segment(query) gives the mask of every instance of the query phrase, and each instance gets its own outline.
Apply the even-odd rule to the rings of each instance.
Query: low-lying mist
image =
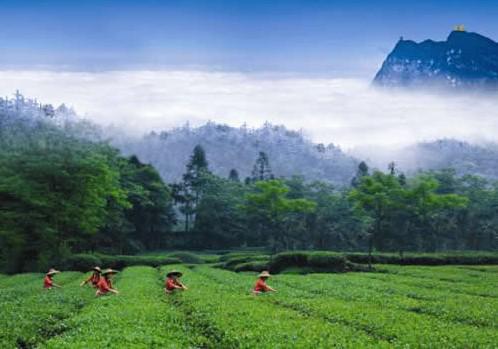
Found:
[[[136,134],[159,129],[166,129],[189,122],[193,126],[202,124],[209,120],[236,126],[246,123],[249,127],[257,127],[268,121],[274,124],[283,124],[292,129],[302,129],[314,142],[333,143],[339,145],[344,149],[359,153],[368,148],[368,156],[375,156],[375,148],[386,150],[397,148],[419,141],[429,141],[441,138],[454,138],[473,142],[496,141],[498,137],[498,96],[487,96],[474,94],[381,90],[373,88],[368,80],[336,78],[317,78],[192,71],[121,71],[92,73],[81,72],[25,71],[0,71],[0,94],[10,95],[17,89],[27,96],[36,97],[46,103],[65,104],[73,107],[82,115],[101,124],[113,124]]]

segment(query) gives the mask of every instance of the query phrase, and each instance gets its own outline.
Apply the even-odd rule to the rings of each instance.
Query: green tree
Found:
[[[260,181],[255,183],[255,192],[247,194],[244,208],[247,214],[251,216],[258,221],[259,229],[260,232],[265,232],[272,248],[274,252],[281,248],[287,249],[291,247],[292,233],[295,229],[304,223],[304,214],[311,212],[315,209],[316,204],[310,200],[304,199],[290,199],[286,197],[290,189],[280,180],[268,180],[266,181]]]
[[[183,181],[173,186],[173,196],[176,203],[180,205],[180,212],[184,214],[185,232],[188,233],[191,225],[191,221],[195,219],[195,212],[203,191],[207,177],[210,173],[208,168],[208,164],[205,152],[201,145],[195,146],[192,154],[186,166],[186,171],[183,177]]]
[[[472,175],[467,175],[460,178],[455,186],[456,193],[467,196],[470,201],[465,208],[458,211],[456,230],[458,234],[452,241],[452,248],[462,250],[466,249],[477,250],[494,250],[498,249],[498,217],[496,209],[498,206],[498,183],[489,181],[478,176]]]
[[[439,181],[432,174],[421,174],[411,180],[405,200],[407,203],[407,209],[415,215],[418,221],[420,229],[419,229],[422,240],[426,242],[427,249],[434,251],[437,249],[438,241],[441,238],[443,226],[448,224],[448,216],[451,220],[455,215],[448,215],[448,211],[465,208],[468,203],[468,198],[462,195],[452,193],[446,194],[438,194]],[[456,231],[456,229],[451,230]]]
[[[362,160],[358,166],[358,167],[356,175],[353,178],[351,182],[351,186],[353,187],[357,187],[359,184],[362,178],[369,175],[369,169],[367,164],[363,161]]]
[[[308,218],[310,234],[313,238],[313,248],[322,249],[345,250],[357,250],[363,241],[362,238],[367,232],[369,227],[369,219],[364,215],[360,215],[354,208],[351,201],[347,197],[348,191],[344,190],[337,190],[329,184],[321,182],[313,182],[308,185],[308,192],[305,197],[317,203],[316,210],[309,214]]]
[[[272,172],[268,156],[265,152],[259,152],[258,157],[253,167],[252,174],[251,178],[252,182],[263,181],[267,180],[274,179],[274,176]]]
[[[407,248],[415,248],[419,247],[415,241],[415,235],[419,236],[424,248],[435,250],[439,239],[442,235],[441,227],[448,224],[448,213],[452,210],[465,207],[468,198],[455,194],[439,194],[437,191],[439,183],[432,175],[421,174],[412,179],[408,183],[404,183],[392,170],[389,175],[377,171],[370,176],[364,177],[357,188],[350,191],[349,198],[354,202],[356,207],[368,215],[373,222],[369,236],[369,254],[370,258],[374,247],[382,249],[396,249],[401,253]]]
[[[225,248],[239,247],[252,241],[244,213],[240,208],[243,203],[248,188],[239,182],[227,179],[223,179],[214,175],[210,175],[207,179],[204,191],[201,199],[196,211],[193,239],[192,243],[197,247],[210,248],[214,249]]]
[[[108,201],[112,200],[124,207],[129,207],[125,192],[119,185],[120,172],[114,167],[111,159],[116,154],[105,146],[95,145],[67,137],[61,134],[51,133],[47,139],[46,134],[38,135],[37,145],[2,153],[0,159],[0,196],[2,200],[0,235],[3,259],[8,262],[10,271],[23,269],[28,270],[47,266],[50,262],[77,248],[88,238],[95,234],[106,222]]]
[[[387,229],[385,229],[388,219],[394,210],[398,209],[400,204],[400,198],[402,194],[402,188],[397,178],[391,174],[387,175],[379,171],[375,171],[371,176],[366,176],[362,178],[358,186],[350,191],[349,197],[354,203],[356,208],[370,216],[373,222],[372,227],[368,236],[368,243],[369,265],[371,268],[371,257],[373,250],[375,244],[383,240],[386,236]]]
[[[120,163],[121,183],[122,188],[126,190],[128,200],[132,205],[121,213],[116,211],[105,228],[97,237],[100,248],[106,246],[112,251],[113,247],[119,242],[119,253],[131,253],[146,249],[158,249],[166,247],[166,237],[175,221],[170,190],[164,183],[156,170],[151,166],[140,162],[135,155],[127,159],[122,159]]]
[[[237,170],[235,169],[231,169],[229,175],[229,180],[236,182],[240,182],[239,174]]]

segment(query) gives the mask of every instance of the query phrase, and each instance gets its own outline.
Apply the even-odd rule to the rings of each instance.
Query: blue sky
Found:
[[[463,23],[471,30],[498,40],[498,8],[496,0],[464,1],[397,1],[385,0],[381,1],[261,0],[237,1],[233,0],[109,1],[10,1],[0,0],[0,69],[33,69],[46,68],[60,70],[93,71],[147,69],[194,69],[216,71],[295,73],[310,75],[370,77],[401,35],[414,40],[432,39],[443,40],[455,24]]]

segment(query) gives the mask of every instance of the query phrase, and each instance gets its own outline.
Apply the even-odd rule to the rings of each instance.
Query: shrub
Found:
[[[157,267],[168,264],[178,264],[183,262],[179,258],[156,256],[141,256],[119,255],[89,254],[74,254],[63,259],[58,266],[60,269],[86,272],[97,266],[104,268],[122,269],[129,266],[135,266],[139,265]]]
[[[240,256],[232,257],[231,259],[225,260],[222,264],[224,269],[234,270],[237,265],[248,263],[253,263],[258,262],[266,264],[268,264],[269,260],[269,256],[258,255],[254,255],[252,256]]]
[[[346,271],[355,272],[368,272],[377,271],[375,267],[373,265],[371,269],[366,265],[364,264],[353,263],[349,261],[346,261],[345,267]]]
[[[126,268],[115,280],[115,284],[120,291],[120,296],[115,296],[95,298],[92,292],[88,292],[93,298],[92,303],[82,309],[67,322],[68,327],[65,332],[50,338],[46,343],[41,343],[43,348],[196,348],[201,346],[194,342],[198,337],[186,332],[186,328],[182,325],[184,318],[172,305],[165,302],[161,284],[158,278],[158,271],[149,267],[140,267]]]
[[[234,267],[235,266],[244,263],[248,263],[255,260],[253,258],[249,256],[244,256],[246,257],[235,257],[231,259],[225,260],[223,264],[226,269],[233,269]]]
[[[250,259],[250,258],[267,256],[264,252],[260,251],[236,251],[238,252],[233,252],[227,253],[219,257],[220,262],[224,262],[237,258],[245,258]]]
[[[307,267],[290,267],[281,271],[280,274],[303,275],[315,272],[317,272],[317,271],[311,268]]]
[[[330,271],[345,271],[346,267],[346,261],[345,257],[340,255],[324,252],[315,252],[317,253],[312,253],[308,255],[308,266],[312,268],[317,268],[324,269]]]
[[[427,254],[420,254],[408,253],[401,257],[398,255],[385,253],[372,255],[372,263],[379,264],[417,265],[488,265],[498,264],[498,254],[488,253],[458,252],[456,253],[445,253],[441,254],[437,253]],[[367,254],[354,253],[345,255],[347,259],[352,262],[362,264],[367,264],[369,258]]]
[[[63,260],[60,267],[65,270],[81,271],[84,272],[91,270],[93,267],[102,265],[102,260],[95,255],[91,254],[75,254],[70,256]]]
[[[204,263],[218,263],[220,260],[220,256],[216,255],[202,255],[201,258],[203,259]]]
[[[254,252],[244,252],[230,253],[221,257],[218,267],[235,271],[258,271],[267,268],[273,273],[289,272],[294,273],[323,272],[372,271],[365,266],[369,260],[368,254],[362,253],[350,253],[346,254],[324,251],[295,251],[291,252],[283,252],[276,255],[270,260],[269,256],[258,254]],[[372,256],[372,263],[377,264],[420,265],[467,265],[498,264],[498,257],[497,253],[473,252],[452,252],[447,253],[407,253],[402,257],[394,253],[377,253]]]
[[[278,254],[274,256],[270,263],[270,268],[271,272],[275,273],[279,273],[281,271],[290,267],[304,267],[308,266],[308,252],[284,252]]]
[[[201,264],[205,262],[202,258],[195,254],[190,252],[183,252],[179,251],[181,252],[175,252],[168,254],[168,257],[172,258],[176,258],[180,260],[181,262],[191,264]]]
[[[269,266],[267,262],[264,262],[257,261],[253,262],[249,262],[243,263],[238,264],[233,267],[233,271],[238,272],[248,271],[261,272],[261,271],[269,269]]]
[[[49,337],[58,335],[66,329],[66,320],[72,316],[82,307],[92,301],[95,297],[92,291],[78,286],[84,276],[76,272],[64,272],[56,277],[55,282],[63,285],[64,289],[56,289],[49,291],[42,291],[41,286],[42,274],[19,274],[11,277],[14,282],[1,290],[0,295],[0,348],[38,348],[40,343]]]
[[[215,264],[211,264],[211,267],[219,269],[225,269],[225,267],[224,263],[213,263]]]
[[[348,270],[345,257],[336,253],[326,252],[284,252],[276,255],[270,263],[270,270],[274,273],[279,273],[284,271],[287,273],[296,273],[303,274],[311,272],[344,272]]]
[[[139,265],[157,267],[168,264],[178,264],[182,262],[178,258],[166,257],[142,256],[138,256],[116,255],[115,256],[109,255],[99,255],[102,261],[103,266],[115,269],[122,269],[129,266],[135,266]]]

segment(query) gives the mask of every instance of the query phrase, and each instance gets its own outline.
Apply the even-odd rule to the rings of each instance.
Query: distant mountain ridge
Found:
[[[194,128],[187,126],[181,127],[165,132],[152,132],[139,139],[119,138],[114,137],[113,144],[122,150],[126,154],[136,154],[141,161],[153,164],[159,171],[165,180],[169,182],[178,181],[185,170],[185,166],[194,147],[199,144],[205,149],[210,168],[215,174],[227,178],[231,169],[237,169],[241,180],[250,175],[254,164],[260,151],[267,153],[273,173],[277,177],[290,177],[294,175],[300,175],[309,180],[322,180],[338,185],[348,184],[355,173],[359,162],[351,156],[346,154],[338,147],[332,144],[328,145],[316,144],[307,139],[299,132],[289,130],[282,126],[277,126],[266,123],[262,128],[252,129],[244,127],[237,128],[210,122],[202,126]]]
[[[179,180],[184,172],[186,163],[195,145],[200,144],[206,151],[211,170],[218,175],[227,177],[232,167],[238,171],[241,179],[249,176],[259,151],[263,151],[268,154],[273,172],[276,177],[290,177],[294,175],[302,175],[305,179],[326,181],[338,186],[349,185],[356,172],[360,160],[365,160],[369,167],[386,171],[389,162],[394,161],[399,170],[406,173],[413,173],[420,170],[436,170],[453,168],[458,175],[475,174],[489,179],[498,180],[498,144],[494,143],[479,145],[455,139],[444,139],[433,141],[416,143],[400,149],[383,149],[369,146],[369,152],[348,153],[333,145],[316,144],[305,138],[298,132],[289,130],[282,126],[267,125],[258,129],[237,128],[212,123],[197,128],[183,127],[160,133],[153,132],[135,141],[128,138],[116,139],[112,142],[126,154],[135,154],[144,162],[150,163],[156,167],[166,181],[171,182]]]
[[[418,143],[405,149],[408,154],[411,154],[413,160],[412,169],[428,169],[437,170],[447,168],[453,168],[458,175],[474,174],[491,179],[498,179],[498,148],[497,144],[478,145],[454,139],[444,139],[431,142]]]
[[[446,41],[437,42],[432,40],[426,40],[419,43],[401,38],[383,63],[374,80],[374,85],[397,87],[434,86],[456,88],[489,88],[498,91],[498,43],[480,34],[458,30],[451,32]]]
[[[387,162],[394,161],[399,170],[406,173],[412,173],[422,170],[438,170],[452,168],[460,176],[470,174],[479,176],[494,180],[498,180],[498,144],[494,143],[490,143],[478,145],[455,139],[441,139],[428,142],[421,142],[397,149],[368,148],[362,149],[356,149],[353,154],[355,157],[365,159],[369,165],[384,170],[385,170]]]
[[[131,138],[118,129],[104,129],[90,122],[82,120],[73,110],[62,105],[56,108],[17,95],[15,99],[4,99],[0,97],[0,136],[12,139],[23,136],[18,133],[19,124],[35,129],[40,126],[39,122],[44,121],[52,123],[71,135],[95,141],[103,141],[107,139],[126,155],[137,155],[141,161],[151,164],[156,167],[165,181],[172,182],[180,180],[194,147],[199,144],[205,148],[211,171],[220,176],[227,177],[231,169],[236,169],[242,179],[250,174],[259,152],[263,151],[268,154],[274,175],[278,177],[290,177],[294,175],[302,175],[305,179],[326,181],[339,186],[348,185],[355,174],[360,160],[366,160],[370,167],[385,171],[389,162],[394,161],[400,171],[407,173],[423,170],[437,170],[453,167],[458,175],[473,174],[491,179],[498,180],[498,143],[491,143],[478,145],[454,139],[447,139],[418,143],[399,149],[383,149],[379,147],[367,147],[363,152],[347,153],[332,144],[326,145],[313,143],[299,132],[290,130],[284,127],[267,124],[260,128],[252,129],[245,127],[236,128],[211,122],[199,127],[185,126],[162,132],[151,132],[139,138]]]

